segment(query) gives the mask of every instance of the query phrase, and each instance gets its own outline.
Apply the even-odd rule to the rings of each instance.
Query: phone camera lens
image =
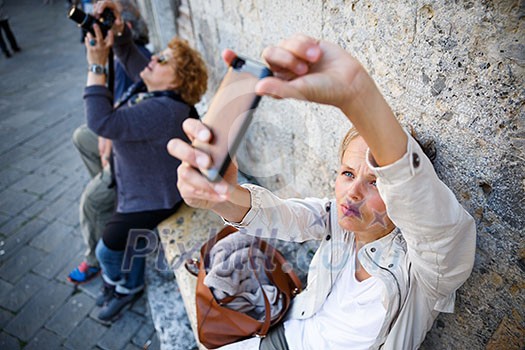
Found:
[[[233,65],[232,63],[233,68],[238,69],[242,68],[244,66],[245,62],[243,59],[237,58],[236,58],[233,63]]]

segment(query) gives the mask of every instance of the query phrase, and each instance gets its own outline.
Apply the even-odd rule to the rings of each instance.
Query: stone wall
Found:
[[[212,97],[225,68],[220,59],[221,50],[228,47],[250,57],[259,57],[264,47],[296,32],[302,32],[340,44],[357,57],[368,70],[403,123],[414,125],[422,141],[433,141],[438,152],[436,166],[438,173],[476,220],[478,227],[478,240],[475,267],[472,276],[458,292],[456,314],[439,316],[426,340],[422,349],[461,349],[465,348],[518,349],[524,347],[525,331],[524,274],[525,266],[524,226],[525,222],[524,129],[525,1],[432,1],[330,0],[319,1],[297,0],[254,0],[234,1],[184,0],[184,15],[191,19],[182,23],[190,41],[202,52],[211,69],[210,88],[204,103]],[[300,102],[263,99],[246,141],[239,152],[239,160],[243,171],[283,196],[331,196],[337,164],[337,148],[341,138],[350,125],[339,111],[332,108]]]
[[[148,24],[148,27],[150,35],[150,44],[154,52],[159,51],[166,47],[167,43],[177,34],[177,26],[176,19],[178,15],[178,8],[180,4],[180,0],[132,0],[137,4],[143,17]]]

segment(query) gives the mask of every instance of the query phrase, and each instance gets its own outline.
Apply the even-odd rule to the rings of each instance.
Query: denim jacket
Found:
[[[417,349],[440,312],[453,312],[456,291],[470,275],[474,261],[476,234],[474,220],[462,207],[448,187],[439,180],[432,165],[415,140],[409,137],[406,154],[394,163],[384,167],[375,167],[373,158],[368,153],[367,161],[377,176],[377,187],[386,205],[388,215],[397,228],[386,236],[365,245],[358,251],[358,260],[368,273],[382,280],[386,287],[383,303],[387,311],[384,322],[375,343],[370,349]],[[333,285],[348,262],[354,239],[353,233],[345,231],[339,226],[335,201],[315,198],[282,200],[267,190],[254,185],[243,185],[251,191],[251,208],[241,223],[231,224],[250,234],[292,241],[321,240],[321,243],[310,264],[307,287],[294,300],[286,318],[303,319],[311,317],[318,311],[330,292]]]

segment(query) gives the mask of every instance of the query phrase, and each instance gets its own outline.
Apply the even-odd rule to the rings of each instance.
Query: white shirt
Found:
[[[355,251],[346,265],[339,278],[334,285],[331,292],[319,311],[311,317],[306,319],[291,319],[284,323],[286,339],[290,350],[345,349],[368,349],[376,340],[385,318],[386,310],[381,301],[385,286],[380,279],[372,277],[360,282],[355,278]]]

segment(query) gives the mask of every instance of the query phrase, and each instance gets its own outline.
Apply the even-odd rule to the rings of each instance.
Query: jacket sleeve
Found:
[[[426,293],[436,301],[436,310],[442,311],[440,304],[448,304],[453,294],[466,280],[470,274],[474,263],[476,232],[473,218],[465,211],[449,188],[439,180],[430,161],[413,138],[408,136],[407,152],[403,157],[394,163],[384,167],[374,167],[374,161],[369,152],[367,158],[369,165],[376,173],[379,192],[385,203],[389,217],[401,231],[407,243],[407,256],[416,280],[420,283]]]
[[[113,48],[116,56],[126,72],[127,76],[131,78],[134,82],[138,82],[140,79],[140,72],[146,67],[149,62],[149,60],[138,48],[133,42],[131,31],[126,25],[125,28],[121,36],[115,36],[115,42]]]
[[[325,207],[328,199],[313,198],[299,199],[281,199],[268,190],[258,186],[250,184],[246,184],[242,186],[246,188],[251,192],[251,208],[240,223],[233,223],[223,219],[225,223],[231,225],[240,229],[240,231],[252,235],[265,238],[275,238],[288,241],[301,242],[309,240],[317,240],[322,239],[328,224],[329,216]]]

